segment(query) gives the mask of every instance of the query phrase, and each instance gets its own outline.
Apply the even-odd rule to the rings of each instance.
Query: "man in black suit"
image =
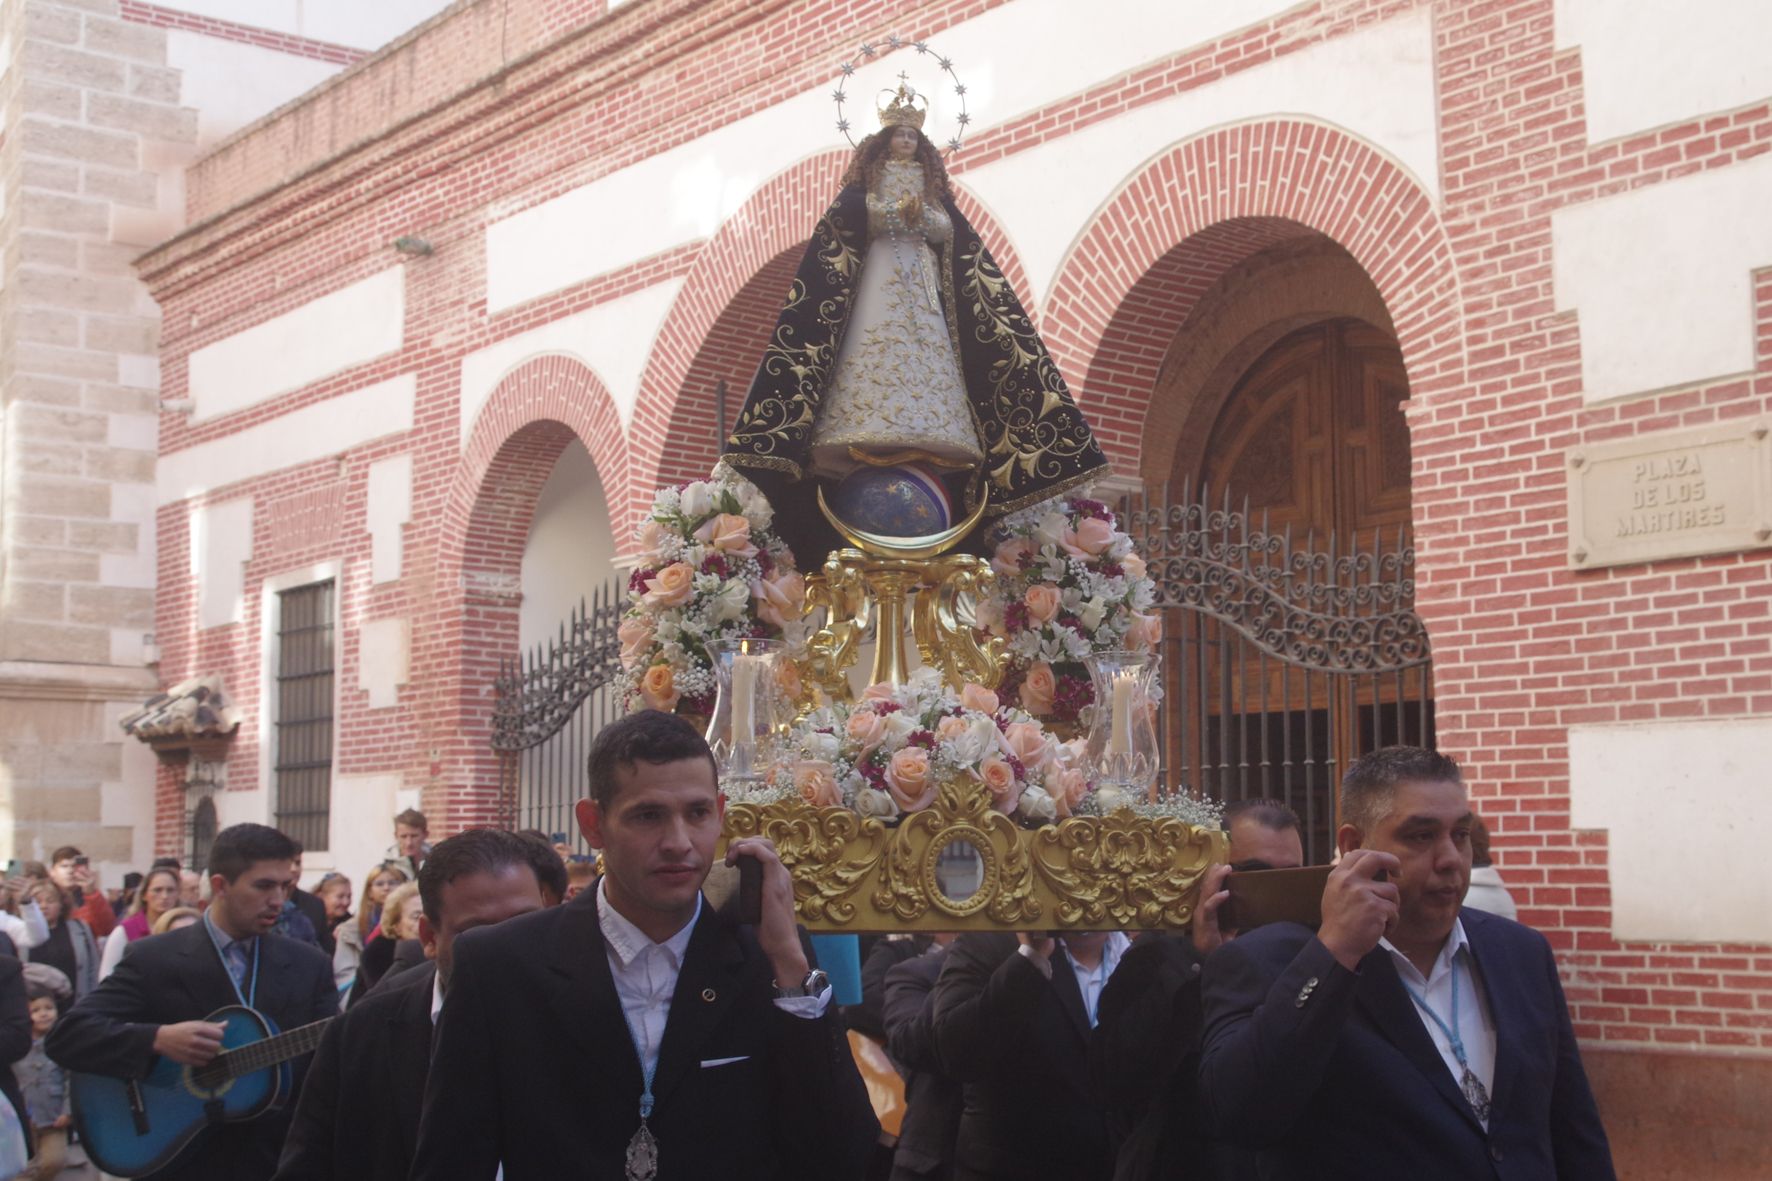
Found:
[[[1231,872],[1295,868],[1304,864],[1298,815],[1281,801],[1252,797],[1226,806],[1222,822],[1228,836],[1227,863],[1208,870],[1190,932],[1178,937],[1152,932],[1135,941],[1104,990],[1092,1053],[1093,1074],[1107,1108],[1110,1133],[1116,1152],[1115,1181],[1167,1181],[1174,1178],[1231,1178],[1255,1175],[1245,1153],[1211,1139],[1197,1080],[1202,1031],[1201,974],[1208,956],[1237,933],[1220,927],[1217,914],[1229,897],[1224,882]]]
[[[933,997],[937,1051],[950,1076],[963,1082],[965,1099],[957,1143],[955,1177],[963,1181],[1040,1181],[1062,1177],[1070,1181],[1107,1181],[1113,1165],[1103,1106],[1089,1075],[1089,1047],[1101,989],[1116,967],[1128,941],[1122,933],[1073,933],[1058,939],[1042,934],[966,933],[951,946]]]
[[[450,982],[455,937],[465,931],[543,909],[546,905],[528,840],[506,830],[470,829],[437,844],[418,874],[425,912],[418,925],[426,962],[379,986],[329,1028],[316,1053],[284,1147],[275,1181],[380,1181],[406,1178],[416,1146],[436,1015]],[[545,857],[564,873],[550,848]]]
[[[882,1018],[889,1052],[905,1077],[906,1108],[892,1159],[890,1181],[946,1181],[952,1174],[963,1096],[961,1084],[948,1076],[936,1046],[933,1025],[933,992],[954,936],[937,935],[935,944],[922,954],[893,965],[885,974]]]
[[[1614,1176],[1608,1145],[1577,1049],[1552,953],[1544,937],[1512,921],[1461,907],[1471,866],[1469,801],[1453,760],[1419,748],[1391,747],[1364,756],[1350,767],[1341,785],[1340,863],[1325,887],[1319,930],[1279,923],[1244,934],[1212,955],[1204,972],[1205,1033],[1201,1080],[1219,1133],[1260,1150],[1264,1176],[1278,1178],[1562,1178],[1601,1181]]]
[[[191,1067],[205,1065],[219,1052],[223,1026],[202,1019],[223,1006],[247,1004],[286,1031],[335,1015],[337,1007],[330,962],[317,948],[275,934],[272,930],[294,885],[294,842],[274,828],[242,823],[217,834],[209,855],[212,902],[202,922],[132,944],[114,972],[68,1012],[47,1036],[48,1056],[68,1070],[133,1079],[145,1078],[161,1056]],[[289,1103],[256,1119],[205,1129],[170,1166],[154,1174],[158,1181],[259,1181],[272,1176],[288,1123]],[[297,1094],[306,1059],[295,1064]]]
[[[0,1096],[12,1105],[26,1138],[28,1151],[33,1151],[31,1122],[19,1083],[10,1066],[31,1052],[33,1032],[22,962],[12,955],[0,955]]]
[[[416,1181],[491,1181],[502,1162],[504,1181],[550,1181],[558,1176],[842,1181],[860,1177],[878,1130],[822,973],[810,971],[794,920],[792,882],[768,841],[733,841],[725,860],[753,858],[763,867],[763,920],[754,931],[718,916],[702,895],[725,811],[708,745],[686,721],[657,711],[640,711],[600,730],[589,755],[590,798],[576,805],[581,831],[603,855],[604,877],[572,903],[467,934],[455,943],[452,976],[438,1029],[412,1177]]]

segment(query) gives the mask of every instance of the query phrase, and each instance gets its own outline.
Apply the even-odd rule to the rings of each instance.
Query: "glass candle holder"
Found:
[[[778,640],[748,638],[736,640],[717,641],[708,645],[717,682],[717,698],[705,736],[714,754],[722,783],[753,786],[767,778],[777,735],[785,721],[786,700],[779,677],[779,662],[788,659],[784,645]]]
[[[1096,654],[1085,659],[1094,688],[1093,718],[1086,748],[1086,758],[1092,774],[1097,801],[1107,810],[1115,803],[1129,803],[1136,799],[1155,800],[1158,786],[1160,759],[1153,707],[1159,657],[1152,651],[1116,650]]]

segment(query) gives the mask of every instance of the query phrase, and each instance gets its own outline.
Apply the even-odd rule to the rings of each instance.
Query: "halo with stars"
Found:
[[[967,89],[955,73],[951,59],[938,55],[926,41],[907,41],[895,34],[886,38],[884,45],[866,42],[859,47],[856,58],[840,62],[838,85],[832,96],[837,106],[838,118],[836,126],[853,148],[858,145],[851,133],[852,124],[845,114],[846,86],[855,73],[858,59],[863,65],[890,51],[908,47],[920,55],[933,55],[937,66],[946,76],[952,93],[958,99],[960,110],[954,118],[960,129],[947,142],[942,150],[949,157],[958,154],[966,128],[971,121],[966,104]],[[898,76],[901,82],[909,83],[908,72],[901,71]]]

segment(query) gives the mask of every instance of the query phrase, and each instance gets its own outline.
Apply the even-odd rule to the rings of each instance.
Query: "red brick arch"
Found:
[[[698,255],[661,328],[640,383],[631,429],[633,482],[620,502],[609,484],[612,507],[620,521],[635,521],[658,486],[704,474],[716,458],[714,389],[720,376],[728,381],[728,415],[736,414],[811,230],[839,190],[851,153],[831,150],[804,160],[765,182],[715,234]],[[1019,292],[1027,290],[1021,260],[991,214],[956,181],[956,201]]]
[[[1293,236],[1321,234],[1345,248],[1377,285],[1396,329],[1414,396],[1455,381],[1463,365],[1452,250],[1432,199],[1400,165],[1366,142],[1336,127],[1291,118],[1245,123],[1207,132],[1164,151],[1142,167],[1095,217],[1059,269],[1043,320],[1048,346],[1071,381],[1119,472],[1130,474],[1140,469],[1140,447],[1152,386],[1165,352],[1201,294],[1230,268],[1257,251]]]
[[[627,449],[614,401],[595,373],[577,358],[555,354],[525,360],[502,378],[476,420],[441,507],[436,573],[426,609],[415,613],[411,662],[436,688],[421,724],[432,767],[424,798],[443,816],[437,831],[452,832],[471,825],[509,822],[497,794],[499,767],[490,745],[493,684],[503,662],[517,656],[522,558],[537,501],[562,452],[576,438],[587,447],[611,504],[629,479]]]

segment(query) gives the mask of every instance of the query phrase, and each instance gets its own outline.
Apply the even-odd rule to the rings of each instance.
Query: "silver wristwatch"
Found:
[[[784,986],[776,981],[774,989],[774,998],[813,997],[820,996],[829,986],[829,977],[822,969],[813,968],[798,985]]]

